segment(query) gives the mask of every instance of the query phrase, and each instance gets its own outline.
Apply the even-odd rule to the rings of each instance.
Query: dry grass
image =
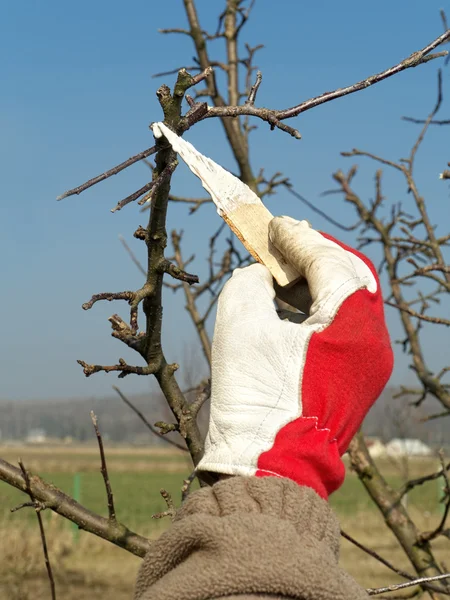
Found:
[[[98,446],[70,445],[55,445],[50,446],[32,445],[0,446],[0,456],[13,464],[17,464],[17,457],[21,457],[28,469],[35,472],[56,473],[94,472],[99,470],[99,461]],[[114,446],[105,443],[109,470],[112,472],[123,473],[129,472],[131,467],[133,472],[142,473],[147,472],[162,471],[170,473],[183,473],[189,469],[190,459],[187,454],[177,450],[158,448],[137,448]]]
[[[134,581],[140,563],[139,559],[88,534],[81,533],[79,543],[74,543],[71,533],[61,528],[56,517],[47,527],[50,554],[55,574],[58,599],[77,600],[82,597],[92,600],[103,600],[108,595],[117,600],[129,600],[132,596]],[[49,596],[49,587],[44,565],[40,540],[36,527],[14,528],[10,526],[1,529],[0,554],[3,559],[0,563],[0,600],[47,600]],[[346,531],[390,560],[397,566],[411,572],[411,568],[396,540],[385,527],[379,515],[362,513],[340,519]],[[341,565],[365,587],[376,587],[402,581],[397,576],[343,539],[341,547]],[[436,545],[438,558],[443,562],[448,554],[448,541],[443,540]],[[431,525],[431,518],[415,514],[418,523],[426,529]]]
[[[118,600],[129,600],[132,596],[133,583],[140,563],[139,559],[92,536],[82,535],[79,542],[75,545],[70,533],[61,529],[57,521],[46,527],[50,559],[52,563],[58,599],[77,600],[84,598],[99,600],[114,592],[114,598]],[[0,600],[48,600],[50,596],[49,583],[44,564],[41,541],[36,527],[20,528],[2,528],[0,544]]]

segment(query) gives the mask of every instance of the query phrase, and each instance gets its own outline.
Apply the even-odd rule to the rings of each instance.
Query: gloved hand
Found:
[[[385,323],[382,294],[375,268],[365,256],[328,236],[313,230],[306,221],[299,222],[287,217],[277,217],[270,222],[269,235],[272,242],[307,281],[312,301],[308,317],[301,325],[280,320],[275,309],[273,280],[267,268],[259,264],[235,271],[220,294],[212,350],[212,399],[210,420],[204,455],[197,470],[224,474],[286,477],[312,488],[324,499],[342,484],[346,472],[341,458],[369,409],[385,387],[393,368],[393,355]]]

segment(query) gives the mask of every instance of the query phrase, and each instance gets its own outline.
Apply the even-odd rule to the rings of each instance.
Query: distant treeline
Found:
[[[0,441],[26,439],[32,431],[41,430],[50,438],[63,439],[68,437],[81,442],[94,441],[90,411],[94,410],[98,416],[103,435],[112,441],[128,443],[160,443],[158,439],[152,435],[133,411],[121,401],[117,395],[104,398],[69,400],[17,401],[0,400]],[[370,412],[364,424],[364,430],[367,435],[381,437],[384,442],[394,438],[417,438],[433,446],[450,445],[450,417],[432,420],[425,423],[420,421],[428,414],[440,411],[437,401],[427,401],[418,408],[411,406],[411,398],[393,399],[397,389],[388,388]],[[154,393],[147,396],[134,396],[129,398],[133,403],[146,417],[153,424],[158,421],[174,422],[164,399],[160,394]],[[202,429],[206,427],[208,416],[208,406],[201,410]]]

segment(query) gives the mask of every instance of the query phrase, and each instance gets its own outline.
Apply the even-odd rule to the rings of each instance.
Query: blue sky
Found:
[[[192,63],[193,49],[187,36],[160,36],[157,28],[186,26],[181,0],[120,2],[111,0],[69,2],[31,1],[4,4],[0,23],[1,83],[0,106],[0,185],[3,209],[0,224],[2,329],[0,351],[0,399],[94,396],[109,394],[116,376],[101,374],[85,379],[75,359],[112,365],[121,356],[132,362],[135,356],[111,336],[107,319],[114,311],[126,316],[126,305],[99,304],[86,313],[80,307],[93,293],[138,288],[142,278],[123,250],[117,236],[123,235],[142,258],[143,246],[131,234],[145,220],[134,204],[115,214],[109,212],[116,202],[148,181],[149,171],[142,163],[77,197],[56,202],[57,195],[153,144],[148,124],[162,116],[154,92],[163,81],[172,85],[174,76],[155,81],[152,74]],[[288,107],[310,97],[353,82],[393,65],[443,32],[438,10],[449,2],[407,0],[339,3],[328,0],[306,3],[290,0],[271,1],[258,0],[242,40],[266,45],[256,58],[264,76],[257,103],[276,108]],[[435,102],[437,62],[408,71],[359,93],[308,112],[291,122],[303,133],[301,142],[261,125],[254,135],[251,157],[254,170],[265,167],[267,175],[279,170],[289,176],[298,191],[340,220],[349,221],[352,213],[337,196],[319,198],[321,191],[332,187],[331,172],[353,164],[339,155],[340,151],[358,147],[396,159],[405,156],[418,130],[399,119],[404,114],[424,116]],[[449,159],[446,131],[434,129],[421,150],[416,174],[434,220],[447,232],[449,191],[436,177]],[[164,342],[168,361],[181,361],[200,371],[203,362],[180,298],[168,292],[165,305]],[[198,255],[193,269],[204,274],[206,240],[219,221],[209,205],[189,218],[187,207],[170,206],[168,228],[185,229],[185,252]],[[234,165],[219,124],[208,121],[193,128],[187,136],[199,149],[232,170]],[[339,235],[336,230],[283,192],[269,202],[272,212],[308,219],[317,227]],[[198,194],[199,185],[185,168],[177,170],[172,190],[180,194]],[[374,165],[362,161],[356,187],[363,197],[372,197]],[[197,0],[203,28],[213,28],[222,3]],[[410,202],[400,177],[386,172],[385,196]],[[120,384],[127,393],[149,390],[153,385],[148,378],[128,377]],[[438,341],[428,334],[427,356],[439,362],[445,348],[445,337]],[[398,354],[393,382],[411,382],[406,360]],[[394,311],[389,310],[388,317],[393,339],[400,333]],[[448,89],[450,71],[444,70],[444,85]],[[222,52],[219,42],[214,42],[218,57]],[[340,237],[351,243],[353,234]]]

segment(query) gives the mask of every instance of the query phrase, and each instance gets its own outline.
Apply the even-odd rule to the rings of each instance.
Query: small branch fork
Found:
[[[21,459],[18,460],[25,487],[24,491],[30,496],[30,502],[24,503],[12,509],[11,512],[16,512],[16,511],[26,507],[31,507],[35,509],[39,527],[44,559],[50,586],[52,600],[56,600],[56,591],[54,578],[48,551],[47,542],[41,512],[47,508],[46,504],[35,499],[30,482],[30,477]]]

